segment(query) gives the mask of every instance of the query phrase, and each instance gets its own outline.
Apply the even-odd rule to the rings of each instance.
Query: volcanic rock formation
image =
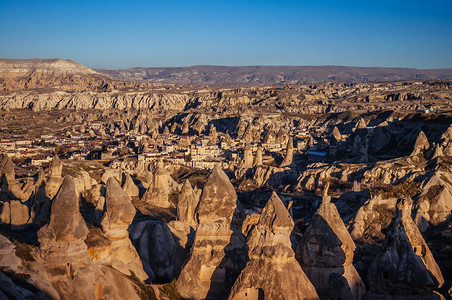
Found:
[[[292,166],[293,162],[293,139],[294,138],[290,137],[287,143],[285,156],[283,161],[280,165],[280,167],[287,167]]]
[[[110,265],[117,270],[127,275],[131,275],[130,270],[139,278],[142,280],[148,279],[144,271],[139,257],[129,238],[128,228],[132,222],[136,214],[136,210],[131,201],[130,198],[113,177],[110,177],[107,182],[105,198],[105,210],[103,218],[101,222],[102,228],[105,235],[111,242],[108,246],[101,247],[90,250],[95,259],[107,265]]]
[[[332,199],[327,195],[328,187],[328,183],[325,189],[321,205],[312,220],[304,234],[297,249],[297,252],[301,266],[316,289],[320,299],[361,299],[365,292],[365,287],[359,275],[352,264],[354,253],[356,247],[352,239],[340,217],[335,205],[329,201]]]
[[[241,224],[243,217],[234,188],[228,177],[220,167],[216,166],[212,171],[207,180],[196,213],[199,222],[189,259],[183,268],[177,282],[177,288],[183,298],[198,299],[219,299],[226,298],[235,280],[246,263],[247,255],[246,243],[241,230]]]
[[[178,198],[177,207],[177,220],[183,222],[193,227],[197,225],[195,218],[195,211],[197,207],[198,203],[198,198],[192,188],[190,181],[186,180],[182,188]]]
[[[434,294],[433,290],[444,283],[444,280],[440,270],[430,250],[416,225],[411,218],[411,213],[412,201],[409,197],[404,199],[400,199],[397,205],[397,215],[393,220],[380,253],[375,259],[369,271],[369,283],[370,291],[368,297],[369,299],[392,295],[407,299],[440,299],[440,295]]]
[[[168,200],[169,192],[169,175],[163,164],[163,161],[160,160],[158,163],[156,172],[154,174],[153,179],[151,184],[143,196],[145,202],[155,206],[166,208],[171,206],[171,204]]]
[[[102,265],[97,266],[89,259],[87,247],[84,241],[88,233],[88,229],[79,211],[79,206],[76,194],[74,181],[70,176],[66,176],[52,204],[50,222],[38,231],[38,237],[40,244],[39,255],[39,261],[45,265],[44,275],[56,289],[61,297],[68,295],[80,299],[94,299],[104,297],[115,299],[138,299],[137,295],[133,285],[120,273]]]
[[[314,287],[305,274],[296,260],[295,255],[291,247],[290,235],[294,225],[293,221],[287,210],[280,199],[274,191],[262,212],[256,225],[250,233],[249,242],[250,252],[250,259],[233,286],[229,299],[318,299],[316,291]]]

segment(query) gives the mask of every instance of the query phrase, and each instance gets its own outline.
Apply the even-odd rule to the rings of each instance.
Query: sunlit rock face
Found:
[[[250,233],[248,244],[250,249],[249,255],[250,259],[233,286],[229,299],[319,299],[314,287],[305,274],[296,260],[295,255],[291,247],[290,234],[294,225],[293,221],[284,205],[274,191],[263,210],[256,225]]]
[[[123,187],[124,191],[131,197],[139,197],[139,189],[137,185],[136,186],[132,178],[129,174],[125,174],[126,178]]]
[[[171,204],[168,199],[170,191],[169,183],[170,177],[167,170],[165,168],[162,161],[159,161],[156,172],[154,174],[152,182],[147,190],[143,196],[143,200],[147,203],[158,207],[167,208],[171,206]]]
[[[280,167],[289,167],[293,165],[293,139],[291,136],[288,140],[286,147],[286,151],[285,156],[283,161],[280,165]]]
[[[416,214],[414,220],[421,231],[425,231],[430,225],[438,225],[448,219],[451,214],[452,208],[452,175],[448,172],[440,171],[436,171],[425,179],[421,186],[422,190],[420,195],[417,199],[415,204]]]
[[[50,222],[38,231],[39,249],[39,262],[46,266],[41,273],[55,288],[61,298],[72,297],[80,299],[95,299],[101,296],[117,299],[124,297],[130,297],[130,299],[137,299],[137,295],[132,284],[120,273],[102,265],[96,265],[89,259],[87,246],[84,242],[88,233],[88,229],[79,211],[79,203],[76,194],[74,181],[70,176],[66,176],[52,204]],[[123,285],[121,290],[119,284]]]
[[[129,238],[129,234],[127,230],[135,217],[136,211],[129,197],[114,178],[110,177],[107,182],[105,198],[105,211],[101,223],[102,228],[104,235],[112,242],[107,245],[90,249],[90,255],[93,259],[106,265],[110,265],[117,270],[127,275],[131,275],[131,271],[142,280],[146,280],[147,276],[143,269],[141,261],[136,250],[133,246]]]
[[[222,299],[227,297],[232,286],[240,272],[246,264],[247,256],[246,240],[241,232],[241,223],[243,219],[243,214],[239,205],[234,188],[226,175],[220,167],[215,167],[207,179],[196,213],[199,224],[196,231],[194,243],[192,247],[189,260],[183,268],[177,282],[177,288],[183,298],[194,299]]]
[[[198,204],[198,198],[193,189],[189,181],[187,179],[183,186],[178,198],[177,209],[177,215],[178,221],[183,222],[193,227],[195,227],[197,223],[195,219],[195,211]]]
[[[426,150],[430,147],[430,145],[426,136],[424,132],[422,131],[420,131],[416,139],[413,151],[410,156],[414,156],[419,154]]]
[[[85,239],[88,233],[88,230],[85,222],[79,212],[79,205],[75,191],[75,185],[72,177],[66,176],[52,204],[50,222],[39,230],[38,235],[42,245],[54,243],[66,243]]]
[[[322,203],[319,208],[304,234],[297,249],[297,252],[301,266],[315,287],[321,299],[361,299],[365,292],[365,287],[359,275],[352,264],[354,253],[356,247],[341,218],[334,204],[329,202],[331,198],[327,195],[327,188],[324,192]]]
[[[430,250],[416,225],[411,218],[412,199],[407,198],[400,199],[397,205],[397,214],[392,222],[381,251],[377,256],[371,266],[368,277],[370,290],[368,299],[382,295],[395,295],[409,299],[440,299],[438,295],[432,291],[445,282],[440,270],[434,259]]]
[[[14,164],[10,157],[6,154],[0,154],[0,201],[4,201],[17,200],[24,202],[30,197],[31,192],[25,193],[21,189],[17,181],[16,180],[15,175]]]

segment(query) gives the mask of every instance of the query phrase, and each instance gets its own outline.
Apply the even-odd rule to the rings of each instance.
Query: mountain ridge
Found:
[[[205,85],[258,85],[281,84],[311,84],[333,82],[353,83],[416,80],[445,80],[452,79],[452,68],[434,69],[401,68],[381,67],[359,67],[326,65],[328,66],[229,66],[207,65],[197,65],[186,67],[137,67],[126,69],[94,69],[98,72],[105,74],[117,79],[131,81],[152,82],[170,84]]]

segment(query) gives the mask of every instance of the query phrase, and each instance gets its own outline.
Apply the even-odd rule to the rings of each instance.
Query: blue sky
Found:
[[[69,58],[88,66],[98,68],[123,68],[141,66],[186,66],[203,64],[218,65],[334,65],[433,68],[452,68],[452,0],[408,1],[283,1],[234,1],[171,1],[114,1],[79,0],[75,1],[52,1],[0,0],[0,58]]]

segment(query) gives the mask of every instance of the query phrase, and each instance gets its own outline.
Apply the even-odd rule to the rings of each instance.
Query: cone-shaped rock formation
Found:
[[[413,151],[411,155],[413,156],[423,152],[423,151],[428,149],[430,146],[430,145],[426,136],[424,132],[422,131],[420,131],[418,136],[416,139]]]
[[[39,230],[38,235],[39,238],[44,244],[48,241],[62,243],[80,240],[80,239],[84,240],[88,234],[88,230],[86,224],[79,211],[79,205],[76,194],[74,181],[71,176],[66,176],[52,204],[50,222]]]
[[[341,218],[334,203],[330,203],[330,198],[327,194],[328,185],[324,191],[323,200],[311,223],[303,235],[302,239],[297,249],[298,258],[303,269],[315,287],[321,299],[361,299],[365,292],[365,287],[359,275],[352,264],[354,253],[356,247]]]
[[[392,221],[381,252],[375,259],[370,269],[369,274],[370,300],[375,294],[392,295],[399,295],[407,298],[412,297],[416,299],[433,299],[438,296],[433,293],[433,289],[443,284],[444,280],[440,270],[419,230],[411,218],[411,212],[412,200],[408,198],[399,200],[397,207],[396,217]]]
[[[129,238],[129,234],[127,230],[134,218],[136,210],[131,202],[130,198],[113,177],[110,177],[107,182],[105,201],[105,212],[101,223],[104,234],[111,240],[111,244],[105,247],[99,247],[96,252],[96,258],[103,263],[109,265],[127,275],[130,275],[130,270],[141,279],[145,280],[147,277],[144,271],[139,257]]]
[[[286,148],[286,151],[284,159],[280,166],[281,167],[287,167],[292,165],[293,163],[293,139],[291,136],[288,140]]]
[[[177,288],[183,298],[196,299],[221,299],[226,297],[235,280],[245,265],[247,252],[245,240],[241,230],[242,212],[238,206],[237,197],[234,188],[226,175],[221,168],[217,166],[212,171],[205,185],[197,210],[198,225],[193,246],[192,246],[190,258],[182,270],[177,282]]]
[[[168,172],[163,165],[163,161],[159,161],[157,165],[157,169],[153,177],[153,181],[143,196],[145,202],[152,205],[165,208],[172,206],[168,199],[169,193],[169,176]]]
[[[250,233],[250,260],[236,281],[232,289],[229,299],[319,299],[314,287],[305,274],[296,260],[295,255],[291,247],[290,234],[294,226],[294,222],[280,199],[274,191],[269,200],[264,208],[257,224]]]
[[[125,176],[126,178],[123,187],[124,191],[131,197],[139,197],[139,189],[137,185],[134,182],[132,178],[129,174],[126,174]]]
[[[191,186],[190,181],[186,180],[183,186],[178,198],[177,209],[177,216],[178,220],[187,224],[194,227],[197,223],[195,219],[195,211],[198,204],[198,198]]]

